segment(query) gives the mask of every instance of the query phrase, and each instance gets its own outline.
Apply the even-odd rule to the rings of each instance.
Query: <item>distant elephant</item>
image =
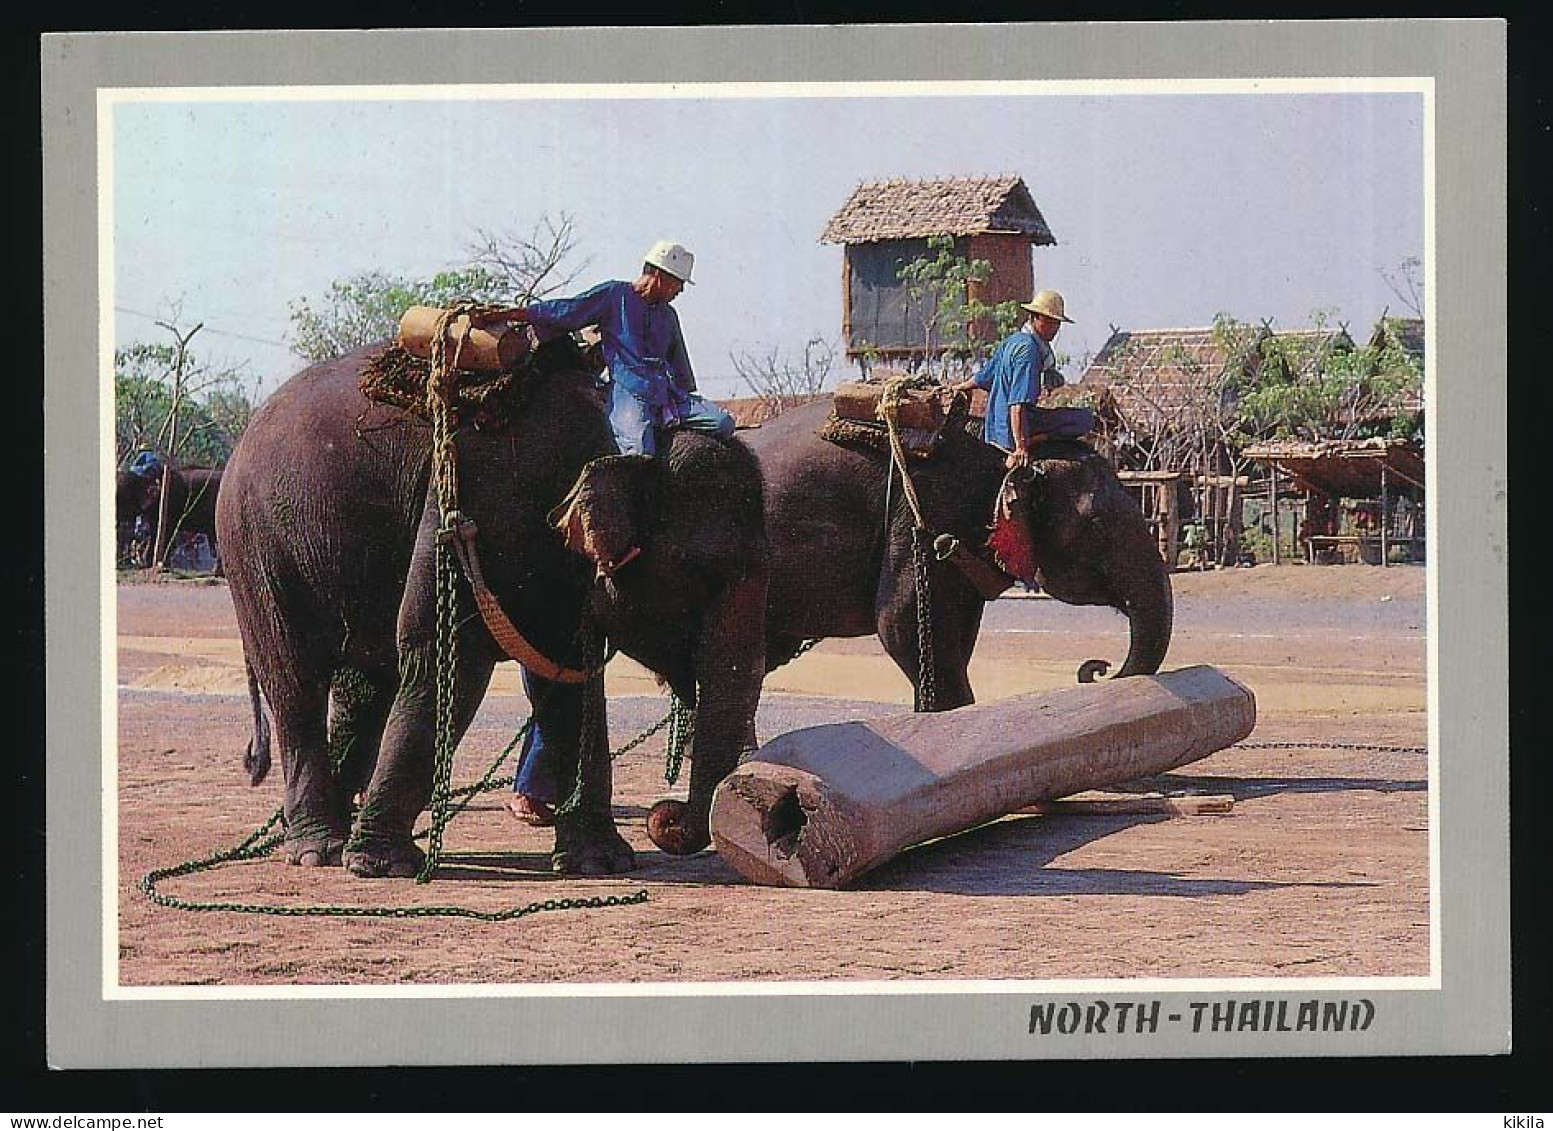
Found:
[[[874,634],[923,696],[912,542],[913,523],[898,474],[887,490],[890,457],[883,451],[839,445],[815,434],[831,409],[825,400],[788,411],[749,435],[766,480],[766,521],[773,551],[768,610],[767,664],[774,666],[792,657],[805,639]],[[1036,473],[1020,488],[1035,561],[1032,581],[1058,600],[1073,604],[1109,605],[1127,614],[1131,646],[1117,677],[1156,672],[1165,658],[1172,632],[1173,606],[1169,575],[1142,514],[1107,462],[1079,440],[1050,440],[1036,448]],[[932,536],[950,534],[967,550],[982,547],[1005,474],[1003,454],[951,422],[934,457],[908,464]],[[949,710],[975,701],[967,670],[987,598],[952,561],[939,561],[928,547],[931,710]],[[1094,660],[1079,671],[1082,680],[1107,665]]]
[[[167,534],[163,538],[164,543],[174,542],[176,534],[201,534],[206,537],[220,573],[220,553],[215,521],[216,503],[222,480],[223,471],[201,468],[173,468],[168,478]],[[137,524],[155,536],[161,508],[162,475],[143,475],[122,469],[117,473],[115,499],[118,551],[121,562],[128,557],[131,543],[136,540]],[[157,556],[153,547],[152,560]]]
[[[442,517],[430,479],[430,428],[415,415],[368,400],[358,389],[363,367],[378,346],[309,368],[288,381],[257,411],[229,462],[217,517],[254,697],[256,736],[246,763],[256,785],[270,764],[258,688],[271,704],[284,774],[288,859],[306,866],[342,862],[364,877],[415,875],[424,861],[411,829],[432,796],[437,673],[435,543]],[[619,455],[594,385],[596,369],[566,337],[540,347],[511,432],[459,427],[456,442],[459,511],[477,525],[476,547],[485,582],[517,629],[545,658],[577,670],[587,664],[577,639],[586,615],[616,648],[656,671],[698,714],[688,806],[671,805],[653,838],[669,851],[694,852],[710,843],[707,818],[713,786],[733,768],[751,730],[762,678],[767,561],[758,466],[742,443],[678,433],[656,458]],[[559,797],[579,800],[557,810],[554,870],[605,875],[630,869],[634,854],[613,826],[607,730],[578,722],[587,706],[603,722],[603,682],[567,683],[536,678],[535,712],[553,752]],[[454,741],[470,724],[503,652],[475,609],[470,583],[459,575],[457,665],[452,688]],[[366,794],[352,831],[350,801],[359,788]],[[551,517],[560,504],[568,520],[564,534]]]

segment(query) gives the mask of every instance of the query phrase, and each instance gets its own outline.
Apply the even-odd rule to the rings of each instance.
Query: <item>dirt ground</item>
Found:
[[[1259,724],[1248,742],[1117,792],[1190,791],[1234,796],[1230,815],[1013,816],[905,853],[842,892],[755,887],[711,851],[686,860],[658,853],[642,826],[648,806],[685,788],[665,785],[662,736],[651,738],[616,761],[616,818],[639,858],[633,875],[594,881],[549,874],[550,832],[515,825],[492,793],[481,796],[449,828],[435,882],[355,880],[340,869],[302,870],[272,857],[163,881],[161,891],[184,899],[292,906],[453,906],[493,911],[547,900],[648,893],[645,903],[542,913],[495,924],[459,918],[286,917],[159,908],[135,888],[142,874],[237,844],[279,806],[279,768],[259,789],[248,788],[239,761],[251,726],[233,612],[224,584],[189,580],[118,585],[118,981],[122,986],[467,983],[1379,976],[1429,973],[1428,759],[1411,749],[1352,750],[1322,744],[1422,748],[1426,741],[1426,577],[1421,567],[1268,567],[1176,576],[1176,630],[1166,668],[1212,663],[1256,693]],[[981,701],[1069,685],[1081,660],[1121,660],[1127,625],[1117,614],[1022,595],[989,605],[971,677]],[[827,642],[770,677],[757,723],[762,739],[801,725],[909,711],[910,687],[872,638]],[[455,782],[472,782],[491,764],[527,713],[515,669],[505,664],[456,762]],[[647,673],[621,658],[608,671],[612,736],[617,746],[662,716],[668,703]]]

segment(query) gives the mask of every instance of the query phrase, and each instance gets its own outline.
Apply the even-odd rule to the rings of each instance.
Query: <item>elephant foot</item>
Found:
[[[318,832],[288,837],[284,844],[284,857],[289,864],[304,867],[321,867],[336,866],[341,863],[345,837],[340,833]]]
[[[418,875],[425,862],[425,853],[408,838],[372,838],[353,840],[345,849],[343,855],[344,866],[351,874],[361,878],[409,878]]]
[[[635,866],[635,854],[607,816],[587,815],[580,817],[558,815],[556,822],[556,841],[551,860],[552,871],[561,874],[591,876],[621,874],[629,871]]]
[[[664,852],[674,855],[692,855],[707,847],[712,841],[705,816],[698,821],[690,819],[690,808],[682,801],[667,799],[656,803],[649,812],[646,823],[648,834],[653,843]]]

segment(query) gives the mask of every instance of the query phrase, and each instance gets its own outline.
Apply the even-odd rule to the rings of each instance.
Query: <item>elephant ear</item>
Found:
[[[638,528],[641,518],[652,513],[648,494],[653,462],[650,457],[632,455],[600,457],[588,464],[562,502],[550,512],[549,521],[560,532],[568,549],[590,558],[602,576],[609,576],[640,554],[644,531]]]
[[[993,521],[987,543],[999,569],[1027,584],[1035,584],[1036,564],[1031,518],[1036,487],[1034,475],[1016,470],[1005,476],[995,502]]]

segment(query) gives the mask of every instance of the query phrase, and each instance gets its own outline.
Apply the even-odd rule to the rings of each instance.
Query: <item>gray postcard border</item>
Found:
[[[1027,1059],[1032,1058],[1503,1053],[1510,1044],[1507,549],[1506,23],[1493,20],[1254,23],[1062,24],[441,31],[62,34],[43,36],[47,746],[47,1060],[54,1067],[111,1067]],[[1035,993],[487,998],[106,1002],[102,996],[102,834],[98,767],[103,733],[99,606],[101,533],[79,517],[98,513],[102,396],[92,314],[98,311],[95,91],[98,87],[373,83],[1141,79],[1432,76],[1436,95],[1436,325],[1429,345],[1440,377],[1431,427],[1437,641],[1442,987],[1437,990],[1351,989],[1243,994],[1239,998],[1372,1000],[1375,1019],[1363,1033],[1327,1034],[1031,1037],[1026,1028]],[[1174,991],[1126,996],[1160,1000],[1168,1013],[1237,994]],[[1120,995],[1059,994],[1065,1002]]]

